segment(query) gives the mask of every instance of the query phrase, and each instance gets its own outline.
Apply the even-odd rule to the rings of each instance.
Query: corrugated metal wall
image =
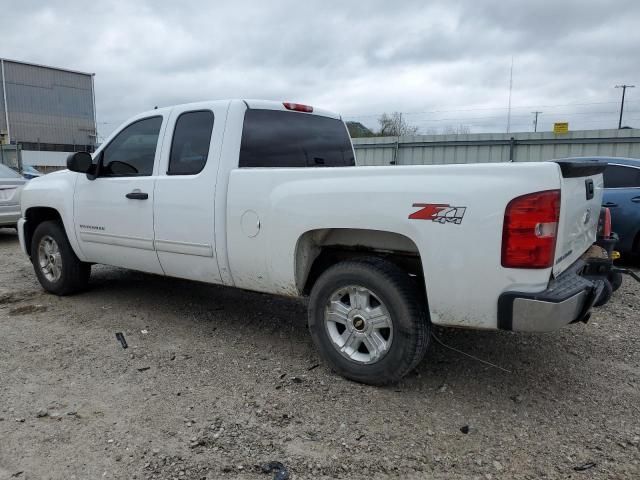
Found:
[[[91,75],[16,62],[3,59],[4,67],[7,103],[11,136],[12,141],[23,142],[80,145],[95,145],[95,130],[92,79]],[[3,126],[4,118],[0,121],[0,129],[7,129]],[[0,99],[3,96],[0,83]],[[4,116],[4,104],[0,113]]]
[[[353,140],[358,165],[481,163],[487,162],[528,161],[539,161],[572,156],[610,156],[640,158],[640,129],[598,130],[576,131],[561,135],[556,135],[551,132],[500,134],[436,135],[401,137],[386,137],[358,138]]]

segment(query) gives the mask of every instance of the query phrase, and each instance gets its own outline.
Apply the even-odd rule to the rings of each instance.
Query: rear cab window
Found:
[[[341,120],[312,114],[276,110],[250,109],[245,112],[239,162],[240,168],[253,167],[332,167],[355,166],[355,160],[352,147],[346,126]]]

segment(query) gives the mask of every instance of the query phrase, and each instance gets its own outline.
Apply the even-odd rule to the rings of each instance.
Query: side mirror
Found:
[[[86,152],[77,152],[70,154],[67,158],[67,168],[71,171],[82,173],[88,173],[93,165],[92,158],[90,154]]]

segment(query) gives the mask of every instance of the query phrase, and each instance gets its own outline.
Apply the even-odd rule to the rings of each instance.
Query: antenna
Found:
[[[511,58],[510,77],[509,87],[508,108],[507,124],[506,133],[510,133],[511,111],[512,88],[513,86],[513,69],[514,59],[513,54]]]

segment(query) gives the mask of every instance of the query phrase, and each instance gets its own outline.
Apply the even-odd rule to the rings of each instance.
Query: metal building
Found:
[[[32,158],[39,158],[41,162],[49,163],[48,157],[57,159],[52,163],[57,163],[62,156],[61,152],[93,151],[96,143],[96,131],[94,74],[0,58],[0,143],[20,145],[24,158],[30,152],[40,152]],[[57,155],[50,155],[45,152],[58,152]]]

